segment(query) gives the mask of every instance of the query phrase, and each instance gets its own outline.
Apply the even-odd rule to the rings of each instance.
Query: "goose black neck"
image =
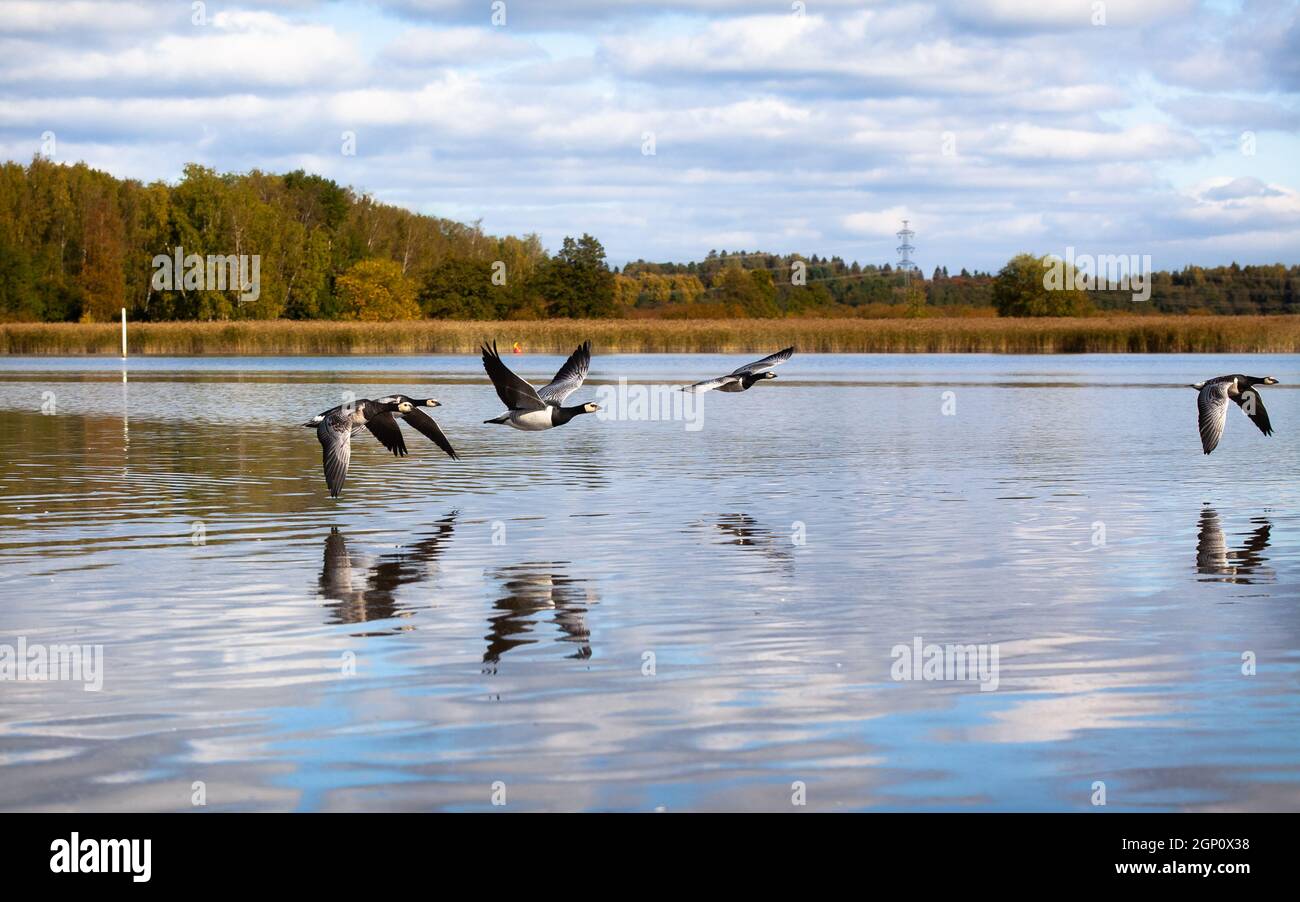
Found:
[[[393,413],[399,411],[400,407],[399,402],[391,402],[381,403],[377,401],[367,399],[356,405],[367,420],[375,418],[385,413]]]
[[[553,408],[552,419],[553,425],[561,425],[567,423],[574,417],[588,412],[583,405],[568,407],[557,407]]]

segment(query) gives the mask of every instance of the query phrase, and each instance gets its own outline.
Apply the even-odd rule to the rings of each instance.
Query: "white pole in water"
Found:
[[[127,339],[126,310],[124,306],[121,310],[121,356],[124,361],[127,356]]]

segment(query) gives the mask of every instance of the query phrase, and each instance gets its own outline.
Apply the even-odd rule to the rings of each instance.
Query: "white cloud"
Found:
[[[864,211],[850,214],[844,217],[842,223],[845,228],[853,232],[865,235],[882,236],[892,235],[899,230],[903,219],[912,220],[911,227],[915,229],[919,224],[915,221],[915,215],[901,205],[877,211]]]
[[[72,29],[81,30],[130,32],[146,30],[157,25],[160,19],[169,16],[155,5],[152,9],[148,4],[140,2],[92,2],[85,0],[74,2],[60,2],[56,0],[0,0],[0,34],[51,34]],[[188,3],[185,11],[188,18]]]
[[[1255,177],[1239,177],[1230,179],[1220,179],[1198,191],[1199,196],[1205,199],[1215,201],[1228,201],[1259,197],[1279,197],[1286,193],[1282,190],[1271,187]]]
[[[1247,230],[1251,232],[1263,232],[1280,230],[1295,231],[1300,230],[1300,191],[1279,185],[1268,185],[1254,178],[1216,178],[1193,187],[1190,192],[1194,201],[1181,211],[1182,218],[1203,228],[1212,228],[1221,234]]]
[[[1186,14],[1194,7],[1194,0],[1142,0],[1138,2],[1098,2],[1094,0],[958,0],[950,5],[955,18],[977,26],[1018,30],[1073,30],[1104,27],[1129,27],[1167,21]]]
[[[456,63],[471,65],[490,65],[546,55],[534,42],[509,36],[498,29],[489,30],[467,27],[437,28],[413,28],[407,30],[387,48],[386,56],[403,65],[438,65]]]
[[[1275,130],[1294,131],[1300,128],[1300,109],[1264,100],[1243,99],[1221,95],[1191,94],[1161,103],[1161,108],[1189,127],[1215,127],[1246,130]]]
[[[1105,29],[1076,23],[1092,5],[1057,0],[875,3],[817,0],[801,20],[779,2],[760,15],[751,0],[672,0],[611,4],[591,0],[509,5],[509,27],[489,26],[487,5],[476,1],[252,0],[209,5],[207,26],[190,25],[188,4],[0,1],[0,154],[28,160],[48,128],[58,135],[60,160],[84,159],[124,176],[176,178],[188,160],[227,170],[308,168],[415,209],[483,222],[492,231],[539,232],[552,248],[568,233],[594,231],[616,259],[698,257],[714,246],[837,254],[864,262],[893,261],[899,219],[912,219],[921,265],[993,269],[1025,246],[1101,245],[1149,234],[1206,262],[1299,250],[1295,184],[1278,158],[1300,149],[1292,135],[1300,103],[1289,53],[1299,35],[1276,5],[1249,3],[1235,16],[1175,0],[1108,4]],[[1239,154],[1234,135],[1243,129],[1272,133],[1254,158]],[[339,153],[342,130],[357,132],[357,156]],[[641,154],[644,132],[655,134],[656,154]]]
[[[1007,128],[1004,141],[995,151],[1007,156],[1024,160],[1094,161],[1152,160],[1194,156],[1205,149],[1194,136],[1158,124],[1142,125],[1118,131],[1063,129],[1024,124],[1018,124]]]
[[[233,87],[300,88],[343,83],[357,76],[362,61],[348,39],[326,26],[294,23],[269,13],[238,11],[212,14],[209,24],[159,36],[150,34],[133,46],[114,50],[85,50],[74,42],[8,59],[0,68],[0,82],[8,86],[30,84],[48,92],[52,86],[67,83],[80,85],[113,84],[149,93],[164,85],[170,93],[182,85],[197,93],[229,90]]]

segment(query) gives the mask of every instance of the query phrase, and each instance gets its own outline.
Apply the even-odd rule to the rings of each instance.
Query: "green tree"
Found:
[[[26,321],[39,320],[43,311],[29,257],[24,249],[15,245],[0,230],[0,321]]]
[[[478,320],[499,318],[498,299],[504,294],[505,286],[492,285],[492,266],[487,262],[459,259],[449,259],[434,267],[424,279],[419,295],[419,304],[425,315],[437,319]]]
[[[777,303],[777,290],[768,271],[764,270],[745,270],[736,262],[721,271],[714,279],[712,287],[714,295],[711,299],[724,304],[741,316],[754,317],[776,317],[782,313]]]
[[[349,192],[325,177],[308,174],[300,169],[286,174],[283,178],[284,186],[287,190],[297,218],[308,230],[320,227],[333,232],[342,224],[348,215],[350,203]]]
[[[604,248],[596,238],[584,233],[580,239],[565,237],[561,251],[539,269],[534,285],[544,301],[547,315],[554,317],[610,317],[617,313],[614,275],[606,264]]]
[[[906,314],[909,318],[923,318],[926,314],[926,303],[927,297],[925,288],[918,277],[917,281],[911,282],[900,290],[902,302],[905,306]]]
[[[992,286],[992,301],[1001,317],[1079,316],[1090,312],[1091,304],[1086,293],[1068,284],[1068,279],[1055,280],[1048,264],[1043,259],[1024,252],[1014,257],[1001,269]]]

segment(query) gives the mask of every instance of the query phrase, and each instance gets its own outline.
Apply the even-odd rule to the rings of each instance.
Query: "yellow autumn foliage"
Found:
[[[342,306],[342,319],[368,321],[412,320],[421,318],[421,311],[417,301],[417,288],[413,281],[405,277],[399,264],[389,259],[372,258],[358,261],[336,280],[336,290]]]

